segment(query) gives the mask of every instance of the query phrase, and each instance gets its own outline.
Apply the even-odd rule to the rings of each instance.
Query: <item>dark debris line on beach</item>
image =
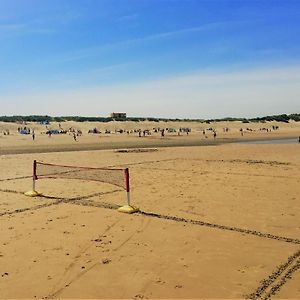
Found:
[[[155,213],[151,213],[142,211],[139,211],[138,214],[144,215],[149,217],[153,217],[161,219],[172,220],[178,222],[188,223],[196,225],[219,229],[222,230],[233,231],[256,236],[286,242],[296,244],[300,244],[300,240],[292,238],[279,236],[268,233],[264,233],[259,231],[240,228],[217,224],[205,222],[204,221],[188,219],[174,216],[163,215]]]
[[[232,231],[264,238],[272,239],[289,243],[300,244],[300,240],[298,239],[280,236],[275,235],[268,233],[264,233],[259,231],[240,228],[206,222],[198,220],[189,219],[175,216],[164,215],[156,213],[143,211],[139,210],[136,214],[155,218],[168,220],[202,226],[219,229],[221,230]],[[47,196],[43,195],[42,198],[57,200],[59,202],[53,203],[49,203],[36,206],[31,209],[35,209],[42,208],[54,204],[65,203],[69,203],[81,205],[112,209],[120,207],[116,205],[110,205],[107,203],[96,203],[92,201],[84,202],[86,200],[92,197],[105,195],[121,191],[122,190],[118,189],[113,191],[107,192],[101,192],[90,195],[83,196],[70,198],[66,198]],[[24,193],[12,190],[0,190],[0,191],[12,193],[22,194]],[[13,214],[9,212],[0,213],[0,215]],[[14,212],[22,212],[20,209]],[[30,210],[29,209],[24,210]]]

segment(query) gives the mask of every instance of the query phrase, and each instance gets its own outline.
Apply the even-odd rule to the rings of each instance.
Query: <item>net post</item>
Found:
[[[124,171],[125,175],[125,185],[127,197],[127,205],[130,206],[130,191],[129,176],[129,170],[127,167]]]
[[[35,159],[33,162],[33,167],[32,184],[32,190],[24,193],[26,194],[25,195],[30,197],[34,197],[42,195],[41,194],[35,190],[36,183],[37,177],[37,173],[36,171],[37,167],[37,163]]]
[[[36,160],[34,160],[33,163],[33,186],[32,190],[35,191],[35,182],[37,178],[36,171]]]
[[[129,174],[129,169],[127,168],[125,169],[124,170],[125,183],[125,187],[127,198],[127,205],[119,207],[118,210],[120,212],[127,213],[131,214],[132,213],[138,212],[139,210],[137,207],[133,206],[131,206],[130,191]]]

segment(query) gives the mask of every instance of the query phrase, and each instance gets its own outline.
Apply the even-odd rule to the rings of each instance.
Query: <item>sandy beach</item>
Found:
[[[241,144],[228,142],[263,139],[297,138],[300,134],[300,124],[295,122],[285,123],[270,122],[244,124],[240,122],[206,123],[152,123],[114,122],[110,124],[66,122],[60,125],[65,128],[75,128],[84,134],[75,140],[71,134],[47,136],[45,125],[27,124],[36,134],[34,142],[31,135],[20,135],[16,128],[25,125],[0,123],[0,152],[0,298],[12,299],[59,298],[65,299],[126,298],[132,299],[169,298],[185,299],[190,298],[262,299],[273,298],[300,298],[300,206],[299,202],[300,186],[300,165],[299,144]],[[129,168],[132,203],[141,211],[132,215],[119,213],[116,209],[126,203],[126,195],[124,189],[110,184],[85,180],[51,179],[36,180],[36,189],[44,195],[36,198],[25,197],[24,193],[32,188],[32,160],[55,164],[94,167]],[[151,130],[158,127],[178,129],[162,137],[158,132],[141,138],[134,129]],[[116,149],[145,148],[156,148],[155,152],[117,152]],[[191,132],[178,134],[179,127],[191,128]],[[88,129],[97,128],[102,134],[87,134]],[[48,128],[57,129],[60,124],[50,124]],[[209,127],[217,131],[215,140]],[[125,133],[114,133],[121,128]],[[111,134],[104,134],[105,130],[110,130]],[[276,131],[271,126],[280,126]],[[2,134],[8,130],[10,135]]]
[[[229,122],[219,122],[207,124],[206,123],[190,122],[119,122],[117,121],[105,123],[97,122],[79,122],[52,123],[48,125],[41,125],[37,123],[31,123],[21,124],[0,122],[0,154],[42,153],[47,152],[114,149],[142,147],[198,146],[205,145],[214,145],[223,143],[253,140],[278,139],[291,138],[298,139],[300,132],[300,123],[292,121],[288,123],[277,122],[255,123]],[[74,142],[73,133],[68,132],[65,134],[52,134],[50,138],[46,133],[49,130],[70,130],[83,132]],[[31,132],[35,131],[35,141],[32,140],[32,134],[23,135],[18,132],[18,128],[25,128],[29,128]],[[187,134],[184,132],[178,133],[180,128],[187,128],[192,131]],[[154,132],[154,129],[165,129],[165,134],[163,138],[160,132]],[[102,133],[96,134],[88,133],[88,131],[95,128]],[[152,134],[143,136],[143,131],[148,131]],[[176,130],[176,132],[168,132],[168,129]],[[141,137],[139,137],[138,129],[141,131]],[[4,133],[8,131],[10,135],[4,135]],[[215,130],[216,138],[212,137]],[[272,129],[277,126],[277,130]]]

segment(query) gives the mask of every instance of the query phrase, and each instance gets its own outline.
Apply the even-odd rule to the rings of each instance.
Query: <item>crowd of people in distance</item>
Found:
[[[59,124],[59,130],[48,129],[47,125],[46,128],[47,129],[46,133],[49,137],[50,139],[53,134],[68,134],[72,136],[75,142],[76,140],[77,142],[77,137],[81,136],[82,135],[82,131],[80,129],[76,129],[72,127],[71,126],[68,130],[64,130],[61,126],[61,124]]]
[[[54,135],[67,134],[71,135],[75,141],[77,141],[77,137],[82,135],[82,131],[80,129],[76,129],[72,127],[66,130],[62,128],[61,124],[59,124],[59,129],[54,129],[50,128],[47,124],[45,128],[46,130],[41,132],[41,134],[46,134],[50,138]],[[19,134],[30,135],[32,136],[32,140],[35,140],[36,137],[34,129],[27,126],[19,126],[17,129],[17,130]],[[4,135],[8,135],[10,134],[9,130],[4,130],[3,133]]]
[[[20,134],[30,134],[31,133],[31,129],[29,127],[25,126],[23,127],[18,127],[18,129],[17,129]]]
[[[273,126],[275,125],[271,126],[271,128],[262,127],[264,128],[259,128],[258,131],[268,132],[272,132],[272,130],[274,131],[279,130],[279,126]],[[257,130],[250,128],[246,127],[248,128],[240,128],[240,132],[242,137],[244,134],[244,132],[254,132]]]
[[[192,129],[188,127],[172,128],[174,127],[154,127],[150,129],[145,129],[139,128],[127,130],[123,129],[114,129],[116,130],[105,129],[102,131],[95,127],[89,130],[88,129],[88,134],[103,134],[107,135],[114,134],[124,134],[136,136],[141,137],[146,137],[154,135],[159,135],[163,139],[166,135],[170,136],[181,135],[188,135],[192,132]],[[60,123],[58,125],[59,129],[54,129],[48,124],[45,131],[41,132],[41,134],[47,134],[50,139],[53,135],[64,134],[68,134],[77,142],[79,137],[83,135],[82,130],[71,127],[67,129],[63,129]],[[279,125],[272,125],[272,126],[255,129],[248,127],[244,128],[234,129],[228,127],[224,127],[218,130],[223,132],[224,135],[234,130],[238,130],[243,137],[245,133],[258,132],[270,132],[279,130]],[[206,128],[198,128],[197,130],[193,129],[195,131],[202,132],[204,138],[213,137],[211,138],[216,139],[218,133],[216,128],[212,127]],[[36,138],[35,131],[26,124],[26,126],[19,126],[17,129],[19,134],[31,135],[33,140]],[[4,130],[3,133],[5,136],[10,134],[9,130]]]
[[[116,129],[113,131],[107,129],[102,133],[107,134],[121,134],[125,133],[128,135],[136,134],[140,137],[144,136],[142,137],[150,136],[155,133],[159,133],[163,137],[165,134],[165,132],[171,133],[175,133],[178,132],[178,136],[180,132],[186,132],[187,134],[192,131],[191,130],[190,128],[180,128],[177,130],[174,128],[162,128],[158,127],[158,128],[147,129],[143,129],[139,128],[130,130],[118,129]],[[89,135],[90,134],[101,134],[102,132],[96,128],[95,128],[88,130]]]
[[[28,135],[32,134],[31,135],[33,140],[35,140],[35,133],[34,129],[30,129],[29,127],[25,126],[23,127],[18,127],[18,133]]]

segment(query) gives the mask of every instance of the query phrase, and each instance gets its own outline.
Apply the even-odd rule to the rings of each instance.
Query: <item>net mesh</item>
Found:
[[[36,162],[36,179],[49,178],[56,178],[75,179],[93,181],[97,181],[111,184],[127,189],[126,180],[125,173],[125,169],[94,168],[70,166],[68,166],[49,164],[38,162]]]

